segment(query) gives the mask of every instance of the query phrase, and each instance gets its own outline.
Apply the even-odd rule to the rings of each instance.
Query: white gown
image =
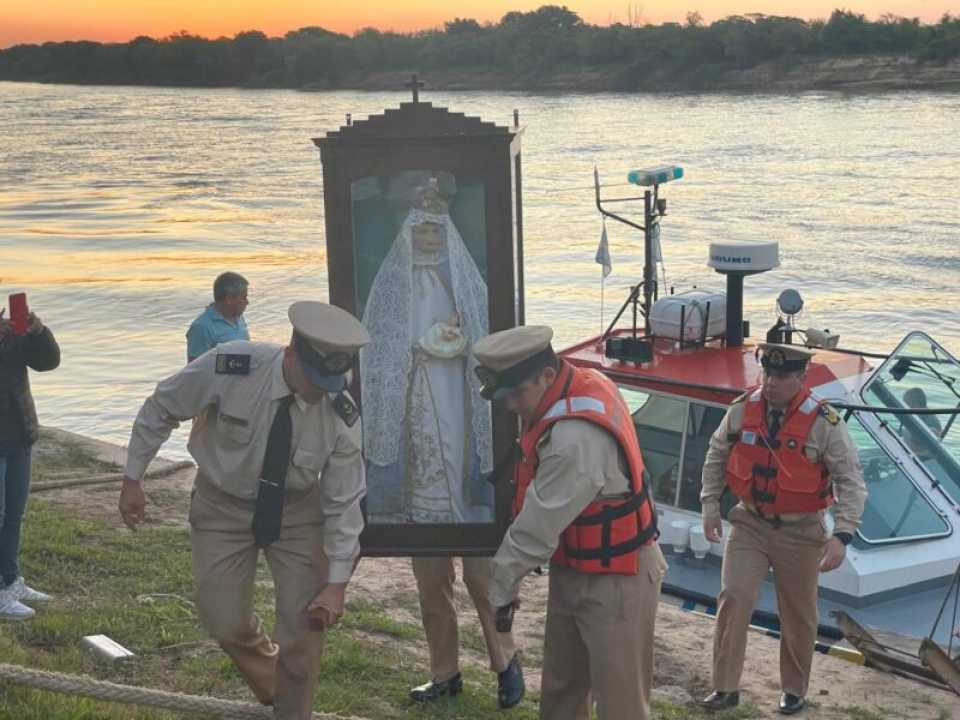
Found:
[[[430,344],[426,337],[429,330],[438,324],[450,326],[457,313],[449,286],[440,264],[419,264],[415,255],[412,282],[412,332],[418,340],[412,349],[413,354],[407,416],[406,470],[407,492],[404,505],[408,521],[419,523],[486,522],[489,517],[479,517],[468,507],[465,486],[469,471],[467,460],[468,439],[469,398],[465,390],[465,358],[462,354],[452,358],[438,357],[426,349]]]
[[[492,495],[481,476],[492,469],[492,435],[489,403],[481,398],[468,345],[487,334],[486,285],[449,215],[427,216],[414,209],[405,220],[372,285],[362,319],[372,338],[360,355],[365,455],[368,463],[369,495],[372,522],[407,523],[485,523],[493,521]],[[413,249],[413,226],[425,221],[445,226],[446,247],[436,254],[424,254]],[[442,339],[440,332],[445,329],[460,333],[457,340]]]

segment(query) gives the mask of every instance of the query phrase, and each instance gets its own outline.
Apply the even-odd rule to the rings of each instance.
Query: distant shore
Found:
[[[233,87],[247,89],[294,89],[306,92],[320,92],[341,90],[384,91],[405,90],[412,74],[417,74],[427,91],[466,91],[556,93],[758,93],[787,94],[820,91],[860,93],[909,91],[960,92],[960,56],[946,61],[921,61],[903,54],[873,54],[766,61],[745,69],[713,67],[684,73],[666,69],[639,69],[634,66],[606,65],[561,69],[549,74],[525,74],[509,72],[495,67],[460,67],[419,71],[415,68],[350,73],[333,82],[324,79],[305,83],[295,88],[281,88],[266,84],[211,85],[150,83],[71,82],[59,77],[20,79],[0,77],[0,81],[90,85],[116,85],[183,87]]]
[[[922,90],[935,91],[960,91],[960,57],[944,63],[921,62],[904,55],[866,55],[797,60],[789,64],[779,61],[769,61],[744,70],[726,70],[714,76],[672,74],[654,71],[637,81],[635,93],[730,92],[765,93],[791,93],[815,91],[877,92]],[[562,72],[547,77],[529,78],[493,69],[453,69],[420,74],[427,90],[448,91],[507,91],[592,93],[597,92],[621,92],[622,77],[608,67],[594,67]],[[300,90],[317,91],[340,89],[382,91],[403,89],[413,70],[397,70],[352,75],[336,86],[320,84],[306,86]]]
[[[785,94],[822,91],[861,93],[910,91],[960,92],[960,57],[944,62],[923,62],[906,55],[888,54],[767,61],[743,70],[728,69],[713,73],[678,74],[654,69],[630,80],[631,90],[623,90],[624,74],[632,71],[622,66],[597,66],[558,71],[550,75],[525,76],[491,67],[455,68],[417,73],[415,68],[349,74],[335,83],[323,81],[307,83],[296,89],[306,92],[324,92],[336,90],[354,90],[377,91],[404,90],[412,74],[418,74],[426,91],[463,91],[561,93],[627,92],[633,94],[656,93],[762,93]],[[235,85],[247,89],[274,89],[267,85]],[[67,84],[57,77],[48,82]],[[26,82],[47,82],[40,79]]]
[[[416,72],[431,90],[640,93],[849,91],[960,90],[960,17],[945,12],[935,24],[887,13],[874,20],[848,10],[836,8],[826,19],[810,19],[754,13],[727,16],[707,24],[698,11],[688,13],[685,22],[646,23],[638,12],[625,23],[591,24],[565,6],[543,5],[533,11],[508,11],[496,22],[455,17],[438,26],[411,32],[382,31],[369,26],[350,35],[315,26],[302,27],[273,38],[258,30],[248,30],[229,37],[203,37],[184,31],[160,38],[140,35],[127,42],[69,41],[19,45],[0,50],[0,80],[107,85],[268,88],[311,90],[403,90],[411,74]]]

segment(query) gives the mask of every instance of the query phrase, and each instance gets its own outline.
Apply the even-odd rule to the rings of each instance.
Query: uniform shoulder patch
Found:
[[[349,395],[345,391],[340,391],[333,400],[333,408],[336,413],[347,426],[351,427],[356,423],[360,416],[359,410]]]
[[[251,355],[247,354],[236,354],[218,353],[216,357],[215,371],[217,374],[238,375],[249,375],[251,367]]]
[[[819,413],[832,425],[838,425],[841,419],[839,414],[827,403],[820,404]]]

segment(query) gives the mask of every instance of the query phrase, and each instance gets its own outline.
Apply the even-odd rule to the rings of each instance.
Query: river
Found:
[[[745,314],[757,335],[773,322],[776,295],[788,286],[800,290],[807,302],[800,323],[839,332],[843,346],[889,351],[911,329],[924,329],[955,352],[960,350],[960,320],[956,306],[960,284],[960,94],[640,95],[594,94],[550,95],[423,91],[422,100],[506,125],[518,108],[523,126],[524,195],[528,322],[554,324],[560,346],[597,331],[600,324],[600,268],[593,260],[602,225],[593,203],[592,174],[595,163],[610,195],[631,190],[623,185],[628,169],[670,162],[684,166],[684,180],[663,187],[669,203],[662,236],[668,285],[723,289],[723,279],[706,266],[708,242],[715,239],[778,239],[782,266],[746,280]],[[295,299],[327,299],[321,167],[312,139],[341,125],[347,112],[359,119],[407,100],[407,92],[302,92],[77,86],[0,83],[0,294],[26,290],[31,306],[55,332],[65,355],[59,370],[32,377],[42,423],[125,444],[134,415],[156,381],[183,366],[188,323],[210,302],[212,279],[227,268],[244,274],[251,282],[247,319],[254,339],[283,342],[289,334],[285,308]],[[607,319],[642,272],[642,238],[623,227],[608,225],[613,267],[605,290]],[[168,457],[185,457],[186,430],[178,430],[163,451]]]

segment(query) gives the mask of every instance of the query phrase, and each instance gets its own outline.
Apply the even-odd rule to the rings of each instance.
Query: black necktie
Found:
[[[278,539],[280,535],[283,507],[285,479],[290,460],[292,441],[292,421],[289,410],[294,395],[287,395],[280,402],[270,430],[261,474],[252,526],[256,547],[264,548]]]
[[[769,437],[771,440],[775,440],[780,429],[781,425],[781,419],[784,413],[780,410],[772,410],[770,414],[770,418],[768,426],[769,433]]]

